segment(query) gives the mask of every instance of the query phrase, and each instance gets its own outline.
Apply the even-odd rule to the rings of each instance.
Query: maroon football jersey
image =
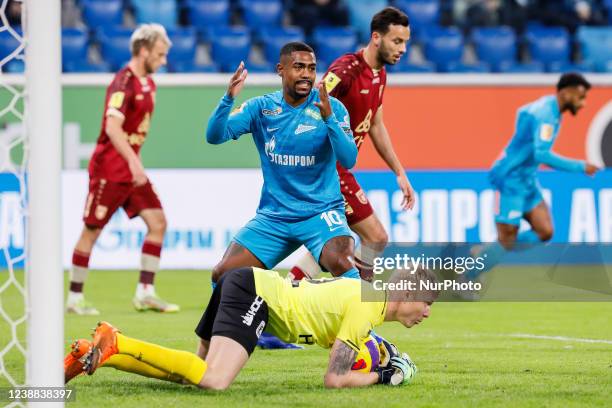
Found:
[[[324,78],[328,92],[342,102],[348,110],[355,143],[359,149],[369,131],[370,127],[379,107],[382,105],[384,89],[386,82],[386,72],[384,66],[380,71],[375,71],[364,61],[362,49],[356,53],[345,54],[334,61],[329,68]]]
[[[105,131],[107,116],[115,116],[124,118],[123,127],[128,142],[134,151],[138,154],[148,132],[154,107],[156,86],[151,77],[139,78],[127,66],[118,72],[107,89],[105,101],[105,109],[102,121],[101,129],[97,144],[89,165],[89,173],[92,178],[101,178],[118,182],[132,182],[132,176],[127,163],[114,147]]]

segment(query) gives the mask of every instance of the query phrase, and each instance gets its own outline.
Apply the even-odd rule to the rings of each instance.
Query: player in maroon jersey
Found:
[[[91,251],[103,228],[117,209],[122,207],[130,218],[141,216],[148,228],[142,248],[140,279],[133,302],[137,310],[153,310],[167,312],[179,311],[178,305],[166,303],[156,295],[153,283],[155,274],[159,268],[159,262],[166,226],[166,219],[159,199],[145,173],[140,156],[140,148],[145,141],[154,107],[156,86],[150,75],[166,64],[168,51],[171,44],[164,28],[157,24],[146,24],[137,28],[131,36],[130,47],[132,56],[128,64],[116,74],[106,93],[105,106],[100,134],[89,165],[89,189],[83,217],[84,227],[74,250],[70,278],[70,287],[67,302],[67,312],[88,315],[98,315],[98,311],[84,300],[83,288],[88,272],[88,265]]]
[[[382,106],[386,77],[385,65],[395,65],[406,52],[406,46],[410,37],[409,20],[404,13],[393,7],[388,7],[375,14],[371,21],[371,37],[367,46],[355,53],[346,54],[333,61],[324,78],[329,94],[339,99],[348,110],[355,143],[359,149],[368,134],[378,153],[397,177],[398,185],[403,194],[402,206],[405,210],[414,208],[415,194],[402,165],[395,152],[383,121],[383,110]],[[356,249],[355,259],[362,276],[367,278],[371,273],[371,263],[376,254],[384,248],[388,240],[388,236],[382,224],[376,215],[364,192],[351,172],[338,164],[337,167],[345,203],[346,216],[351,229],[360,236],[362,245]],[[320,273],[320,268],[308,252],[291,270],[294,278],[314,277]]]

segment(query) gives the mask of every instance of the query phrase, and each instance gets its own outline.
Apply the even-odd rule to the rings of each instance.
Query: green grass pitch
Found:
[[[329,351],[312,346],[304,350],[256,351],[231,388],[225,392],[210,392],[141,377],[103,367],[93,376],[80,376],[70,384],[76,391],[76,400],[67,407],[269,407],[280,406],[303,407],[418,407],[451,406],[566,407],[609,406],[612,386],[612,303],[502,303],[485,302],[481,303],[434,303],[431,317],[413,329],[406,329],[397,323],[386,323],[376,331],[396,343],[401,350],[409,353],[419,368],[419,374],[412,384],[402,387],[374,386],[362,389],[326,390],[322,385]],[[156,281],[158,293],[170,301],[179,303],[183,310],[177,314],[137,313],[130,304],[138,274],[132,271],[92,271],[85,287],[87,298],[102,311],[101,319],[110,321],[128,335],[177,349],[194,350],[196,342],[193,330],[210,296],[210,273],[197,271],[161,271]],[[65,324],[65,350],[75,337],[88,337],[98,318],[68,315]],[[0,294],[3,309],[14,314],[19,312],[21,301],[16,290],[9,288]],[[23,360],[12,351],[4,356],[4,365],[18,378],[23,377]],[[0,347],[5,348],[10,336],[10,326],[0,322]],[[519,334],[538,336],[562,336],[566,339],[551,339],[516,336]],[[24,326],[20,325],[18,332],[22,340]],[[5,379],[0,379],[0,387],[8,386]],[[6,280],[6,274],[0,274],[0,284]],[[586,339],[605,340],[587,343]]]

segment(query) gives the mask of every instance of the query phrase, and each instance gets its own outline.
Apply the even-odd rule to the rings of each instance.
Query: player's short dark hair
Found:
[[[385,35],[389,30],[389,25],[401,25],[407,27],[409,26],[409,19],[407,15],[403,12],[397,8],[389,6],[383,9],[374,15],[371,21],[370,28],[371,33],[376,32]]]
[[[575,72],[569,72],[563,74],[560,78],[557,84],[557,92],[565,88],[570,87],[580,86],[580,85],[584,86],[587,91],[591,88],[591,84],[585,79],[583,75]]]
[[[290,56],[294,52],[299,52],[301,51],[314,53],[314,49],[307,44],[302,42],[291,42],[284,44],[280,51],[280,58],[285,55]]]

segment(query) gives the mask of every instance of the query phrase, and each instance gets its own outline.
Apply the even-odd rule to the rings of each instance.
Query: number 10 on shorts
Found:
[[[338,212],[335,210],[331,210],[326,212],[325,212],[320,215],[320,218],[324,220],[331,231],[332,231],[338,227],[344,225],[343,220],[340,216]]]

